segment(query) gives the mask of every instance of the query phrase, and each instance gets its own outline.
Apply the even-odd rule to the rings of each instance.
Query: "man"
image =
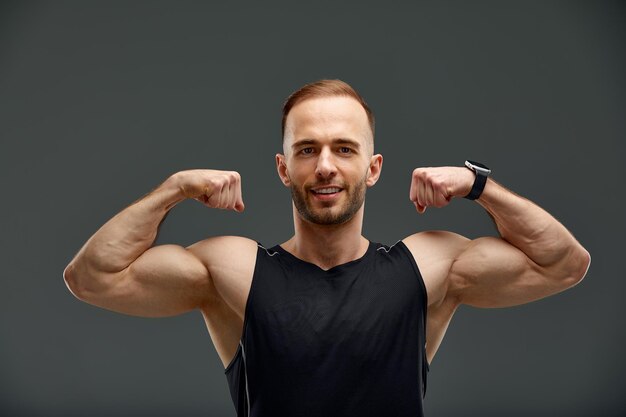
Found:
[[[590,256],[565,227],[537,205],[513,193],[489,178],[489,171],[483,164],[466,162],[466,166],[417,168],[412,174],[409,197],[420,214],[428,207],[444,207],[454,198],[469,197],[485,208],[495,221],[501,237],[483,237],[471,240],[452,232],[426,231],[412,234],[388,247],[361,236],[366,188],[374,186],[381,173],[383,157],[374,153],[374,118],[367,104],[348,84],[338,80],[322,80],[302,87],[288,98],[283,109],[283,154],[276,154],[277,171],[283,184],[292,190],[295,234],[288,241],[270,248],[244,237],[224,236],[208,238],[185,248],[171,244],[151,247],[166,213],[183,199],[193,198],[212,208],[243,210],[240,175],[232,171],[192,170],[175,173],[153,191],[112,218],[90,238],[63,272],[69,291],[85,302],[121,313],[149,317],[172,316],[199,308],[224,367],[238,416],[422,416],[427,371],[458,305],[466,304],[478,307],[503,307],[524,304],[562,291],[580,282],[590,266]]]

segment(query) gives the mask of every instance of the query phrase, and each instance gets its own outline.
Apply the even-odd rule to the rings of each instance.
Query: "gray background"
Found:
[[[450,206],[418,215],[407,198],[411,169],[421,166],[460,165],[467,157],[490,165],[495,180],[544,207],[565,225],[591,253],[594,261],[586,279],[567,292],[508,310],[460,307],[431,366],[425,410],[429,416],[624,416],[624,287],[623,260],[624,144],[626,99],[625,4],[616,2],[411,2],[385,6],[380,3],[285,2],[260,4],[192,2],[3,2],[0,8],[0,156],[2,275],[0,286],[0,415],[22,416],[235,416],[222,366],[198,311],[171,318],[151,319],[126,316],[79,302],[65,287],[61,272],[79,248],[104,222],[178,170],[197,168],[238,170],[243,177],[244,213],[210,210],[194,201],[184,201],[172,210],[162,226],[157,243],[190,244],[209,236],[224,234],[244,235],[272,246],[289,238],[293,232],[289,191],[278,180],[273,157],[280,149],[280,108],[286,96],[304,83],[323,78],[340,78],[352,84],[365,97],[377,116],[376,150],[385,156],[381,180],[367,195],[364,235],[387,245],[419,230],[446,229],[473,238],[498,232],[479,204],[456,198]]]

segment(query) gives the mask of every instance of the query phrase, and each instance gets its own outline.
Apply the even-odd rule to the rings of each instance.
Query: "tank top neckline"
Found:
[[[367,249],[364,255],[359,258],[340,264],[334,266],[326,270],[311,262],[306,261],[297,257],[283,248],[279,245],[277,245],[272,249],[278,252],[287,256],[291,260],[295,262],[310,266],[321,272],[326,273],[331,273],[335,271],[347,268],[352,266],[357,265],[363,262],[370,257],[376,250],[376,243],[368,239],[369,244]]]

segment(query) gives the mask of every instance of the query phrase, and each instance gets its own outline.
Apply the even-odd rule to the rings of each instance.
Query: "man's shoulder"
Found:
[[[407,236],[403,241],[416,261],[428,293],[428,304],[430,308],[442,305],[443,301],[447,299],[447,293],[450,281],[450,271],[455,261],[468,246],[471,240],[457,233],[447,231],[437,230],[435,231],[424,231]],[[452,304],[445,304],[449,306],[454,306],[456,302],[452,299]]]
[[[206,238],[186,247],[186,249],[193,253],[206,265],[212,264],[222,261],[233,262],[237,260],[241,260],[255,256],[259,243],[255,240],[243,236],[227,235],[222,236],[215,236]]]
[[[402,241],[413,255],[422,259],[426,258],[445,259],[454,259],[461,252],[465,249],[471,240],[466,237],[454,232],[442,230],[432,230],[430,231],[421,231],[405,237]]]

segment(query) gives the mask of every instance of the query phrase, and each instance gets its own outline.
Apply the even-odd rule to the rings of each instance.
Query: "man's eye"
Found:
[[[351,149],[347,147],[341,147],[340,150],[341,153],[350,153],[351,151]]]
[[[313,150],[313,148],[303,148],[301,151],[301,153],[306,154],[310,154]]]

